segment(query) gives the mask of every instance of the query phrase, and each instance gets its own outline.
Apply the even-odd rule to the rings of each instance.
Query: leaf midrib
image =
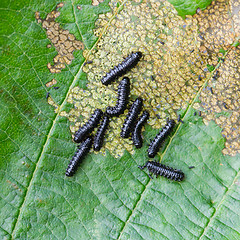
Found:
[[[93,46],[89,51],[87,56],[83,64],[80,66],[78,71],[72,82],[62,103],[59,107],[58,113],[56,115],[53,121],[44,144],[41,152],[37,161],[36,162],[35,168],[32,175],[27,188],[25,192],[26,192],[18,212],[15,223],[13,224],[13,228],[11,236],[12,239],[14,239],[14,235],[17,229],[18,224],[22,214],[24,211],[26,201],[28,198],[29,194],[31,191],[38,168],[39,164],[40,164],[44,154],[50,138],[55,128],[55,124],[60,114],[62,109],[65,105],[67,100],[67,98],[71,90],[75,85],[78,78],[82,70],[82,68],[87,60],[92,51],[98,43],[108,28],[113,19],[114,19],[119,12],[120,11],[127,0],[124,0],[119,6],[113,14],[113,15],[109,21],[104,28],[96,42]],[[77,26],[78,26],[77,22],[75,22]]]

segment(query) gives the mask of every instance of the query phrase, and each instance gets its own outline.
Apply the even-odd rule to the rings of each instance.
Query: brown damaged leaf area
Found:
[[[200,95],[201,104],[194,106],[202,111],[205,124],[210,120],[214,120],[223,130],[222,134],[226,139],[226,147],[223,151],[224,154],[235,155],[239,150],[239,114],[239,105],[237,87],[239,90],[239,63],[236,49],[232,49],[231,45],[239,34],[237,14],[230,14],[232,6],[236,5],[236,1],[232,1],[230,6],[223,1],[213,2],[211,6],[204,11],[200,11],[194,16],[189,16],[184,20],[178,16],[173,6],[166,1],[123,1],[123,9],[114,18],[114,14],[117,10],[115,1],[109,2],[113,12],[101,15],[96,23],[95,35],[101,37],[95,49],[84,51],[84,55],[91,64],[86,64],[82,70],[88,74],[88,90],[84,90],[78,87],[73,88],[68,98],[68,102],[74,104],[74,108],[68,113],[62,111],[61,115],[66,117],[74,124],[70,127],[72,134],[89,118],[94,109],[99,108],[104,109],[110,105],[115,105],[117,98],[117,82],[110,86],[103,86],[100,80],[102,76],[121,61],[133,51],[143,51],[144,57],[136,67],[126,75],[132,80],[131,101],[140,95],[144,100],[145,109],[149,111],[151,116],[148,123],[151,127],[158,129],[165,125],[167,116],[177,120],[177,111],[186,109],[200,90],[204,83],[208,83],[208,87],[203,89]],[[107,149],[113,156],[121,156],[125,150],[134,154],[134,150],[130,140],[120,138],[120,131],[127,112],[119,118],[114,118],[111,122],[105,145],[100,152],[104,155]],[[207,69],[207,63],[216,67],[221,57],[226,61],[219,66],[218,79],[212,84],[211,74]],[[105,34],[101,35],[109,21],[110,24]],[[219,49],[229,51],[226,57]]]
[[[85,51],[84,56],[93,64],[87,64],[83,67],[83,71],[87,73],[88,79],[88,90],[84,90],[78,87],[73,88],[69,95],[68,102],[74,104],[74,108],[69,113],[63,112],[62,115],[67,116],[74,125],[70,127],[73,134],[82,123],[82,115],[86,120],[96,107],[105,110],[107,106],[116,104],[117,96],[116,90],[118,83],[108,86],[103,86],[100,80],[103,75],[120,62],[133,51],[143,51],[144,57],[135,68],[125,75],[131,79],[131,100],[134,100],[137,96],[141,96],[144,100],[144,108],[148,110],[151,116],[148,122],[152,127],[158,129],[165,125],[167,116],[177,120],[177,110],[182,109],[186,109],[188,105],[192,100],[203,84],[208,74],[205,61],[200,52],[200,39],[198,35],[198,29],[197,20],[190,16],[183,20],[177,13],[173,6],[166,1],[150,1],[126,1],[123,8],[116,16],[110,24],[106,32],[99,41],[95,49],[91,50],[91,52]],[[121,127],[124,121],[127,111],[119,118],[114,118],[111,122],[105,146],[101,151],[104,155],[106,148],[115,156],[121,156],[125,149],[131,153],[135,153],[130,140],[120,138]],[[100,36],[116,10],[115,2],[110,3],[113,12],[100,16],[96,24],[95,35]]]
[[[51,96],[48,96],[47,100],[48,104],[54,107],[54,112],[57,113],[58,113],[59,109],[59,107],[55,102]]]
[[[239,105],[240,93],[239,91],[240,87],[240,71],[239,73],[240,65],[240,49],[232,49],[228,54],[228,56],[222,65],[221,64],[218,70],[219,72],[219,76],[217,79],[213,78],[209,81],[208,85],[209,87],[204,89],[200,96],[201,103],[199,105],[200,108],[203,109],[202,115],[206,124],[211,120],[214,120],[222,129],[222,135],[226,138],[225,149],[223,149],[223,154],[234,155],[240,152],[240,143],[239,139],[240,133],[240,103]],[[237,63],[236,65],[232,65],[233,63]]]
[[[238,38],[240,35],[240,4],[239,0],[230,0],[230,5],[229,3],[231,15],[232,16],[231,18],[233,22],[233,27],[235,34],[236,37]]]
[[[57,84],[57,80],[56,79],[52,79],[52,80],[46,83],[45,86],[48,87],[48,88],[53,86],[53,85]]]
[[[68,31],[61,28],[59,23],[55,22],[55,20],[60,14],[61,13],[57,10],[62,7],[63,7],[63,3],[59,3],[54,11],[50,12],[46,17],[45,19],[41,19],[40,17],[40,13],[38,12],[35,13],[35,17],[38,21],[38,23],[41,23],[43,28],[46,29],[47,38],[51,41],[52,44],[55,48],[58,53],[53,59],[54,65],[51,65],[51,63],[48,63],[47,67],[48,67],[51,73],[58,73],[62,71],[60,70],[66,68],[65,64],[70,65],[73,59],[74,59],[73,52],[76,50],[80,50],[84,49],[84,46],[82,42],[78,40],[76,40],[75,36]],[[51,47],[51,45],[49,46],[48,44],[47,48]]]
[[[203,110],[202,116],[206,125],[210,120],[214,120],[222,129],[222,135],[226,138],[225,149],[223,149],[223,154],[234,155],[240,152],[240,100],[240,48],[231,46],[236,39],[240,36],[240,1],[230,1],[230,5],[223,1],[217,1],[212,3],[205,11],[199,13],[195,16],[199,23],[199,30],[202,37],[201,48],[205,52],[206,61],[211,65],[216,66],[221,59],[221,62],[213,76],[209,81],[207,87],[200,94],[200,104],[195,104],[195,107]],[[220,49],[226,51],[226,55],[225,57]]]
[[[105,0],[92,0],[92,5],[95,6],[100,5],[98,4],[104,1]]]

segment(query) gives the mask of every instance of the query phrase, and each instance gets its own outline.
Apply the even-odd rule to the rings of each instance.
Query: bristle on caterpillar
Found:
[[[150,173],[155,174],[157,178],[158,174],[159,175],[175,181],[182,181],[184,178],[184,173],[180,170],[174,169],[172,168],[155,161],[147,161],[145,165],[144,166],[140,166],[138,167],[142,170],[146,167]],[[150,177],[152,178],[151,175]]]

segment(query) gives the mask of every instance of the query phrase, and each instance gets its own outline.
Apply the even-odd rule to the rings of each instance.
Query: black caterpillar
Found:
[[[141,148],[142,146],[143,140],[141,134],[141,130],[143,126],[149,118],[149,112],[145,110],[141,116],[140,116],[135,128],[134,129],[132,133],[132,137],[133,143],[134,144],[136,148]]]
[[[79,145],[77,150],[75,154],[70,162],[66,171],[65,175],[69,177],[73,176],[77,169],[80,163],[86,155],[87,155],[91,148],[93,140],[92,141],[92,137],[89,137],[85,140]]]
[[[170,167],[164,165],[158,162],[154,161],[147,161],[145,165],[144,166],[140,166],[138,167],[142,170],[146,167],[150,173],[155,174],[157,178],[158,175],[163,176],[169,179],[177,181],[182,181],[184,178],[184,173],[180,170],[174,169]],[[153,178],[151,177],[153,176],[149,175],[150,178]]]
[[[111,83],[117,78],[123,75],[132,68],[136,65],[141,58],[142,57],[142,53],[140,52],[136,52],[131,54],[126,58],[119,64],[109,71],[101,80],[104,85],[107,85]]]
[[[109,125],[109,118],[108,116],[104,116],[102,120],[95,136],[94,139],[93,149],[96,151],[99,151],[101,148],[102,147],[105,133]]]
[[[130,92],[130,81],[128,77],[124,77],[120,83],[118,87],[118,99],[116,105],[117,106],[111,107],[107,107],[106,112],[109,116],[118,116],[122,114],[125,110],[127,106],[128,102],[128,100]]]
[[[166,138],[173,129],[175,125],[175,121],[172,119],[170,120],[168,120],[166,125],[163,127],[150,144],[148,150],[148,155],[151,159],[152,158],[156,155],[160,148],[161,144]]]
[[[143,103],[143,102],[142,98],[138,97],[133,103],[130,109],[124,122],[123,126],[121,130],[121,134],[120,134],[122,138],[127,138],[131,135],[130,134],[134,128],[135,127],[138,116],[142,109]]]
[[[101,118],[103,114],[102,110],[98,109],[96,109],[90,118],[87,123],[86,123],[81,127],[79,129],[75,134],[74,137],[74,142],[78,143],[80,142],[92,132],[94,128],[98,125]]]

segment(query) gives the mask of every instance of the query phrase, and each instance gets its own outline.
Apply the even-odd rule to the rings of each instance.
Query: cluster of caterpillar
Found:
[[[95,151],[99,151],[103,145],[104,137],[110,122],[111,117],[119,117],[126,109],[128,104],[130,92],[130,80],[128,77],[124,77],[120,82],[118,88],[118,97],[116,105],[114,107],[110,106],[107,107],[105,113],[100,109],[96,109],[88,121],[74,133],[74,142],[81,143],[69,164],[65,174],[69,177],[74,175],[80,163],[89,152],[92,146]],[[130,108],[123,125],[120,134],[122,138],[131,138],[136,148],[141,148],[143,144],[143,139],[141,135],[142,128],[149,118],[149,113],[145,109],[139,119],[138,117],[142,110],[143,106],[143,101],[141,97],[138,97],[133,103]],[[104,85],[108,85],[114,81],[114,80],[123,75],[138,63],[142,56],[142,52],[136,52],[131,54],[121,63],[108,72],[101,80]],[[180,170],[176,170],[153,161],[152,162],[148,161],[141,169],[147,167],[149,171],[156,175],[160,175],[173,180],[178,181],[183,181],[184,175]],[[174,128],[175,124],[175,120],[168,120],[166,124],[150,144],[148,150],[148,155],[151,159],[156,155],[159,150],[162,143]],[[91,135],[92,131],[101,123],[94,138]]]
[[[69,164],[67,169],[65,175],[69,177],[74,175],[79,165],[90,150],[92,146],[95,151],[99,151],[103,145],[104,140],[104,136],[106,132],[110,122],[110,117],[117,117],[124,113],[125,109],[127,108],[130,92],[130,80],[128,77],[124,77],[120,82],[118,88],[118,97],[116,105],[114,107],[108,106],[104,114],[101,109],[96,109],[88,121],[75,132],[74,137],[74,142],[81,143],[78,148]],[[123,62],[116,66],[108,73],[101,80],[104,85],[108,85],[112,83],[116,79],[124,74],[136,65],[142,56],[142,52],[136,52],[129,55]],[[94,138],[92,138],[91,134],[95,128],[101,123]]]

